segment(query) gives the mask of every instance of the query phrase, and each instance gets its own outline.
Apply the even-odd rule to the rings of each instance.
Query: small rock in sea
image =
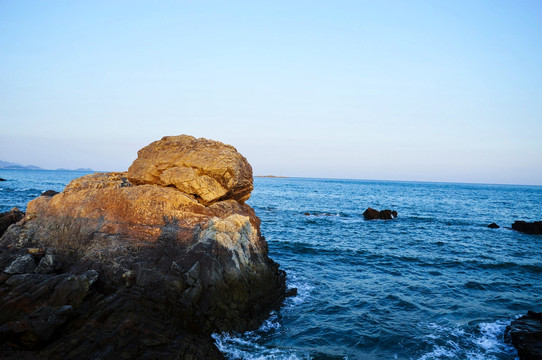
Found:
[[[495,223],[492,223],[487,226],[487,227],[492,229],[496,229],[501,227],[499,225]]]
[[[511,322],[511,324],[505,329],[505,340],[509,343],[511,342],[518,352],[519,358],[522,360],[531,360],[542,359],[542,312],[527,311],[529,312],[527,314]]]
[[[44,191],[41,195],[42,196],[52,197],[53,196],[57,194],[58,194],[58,192],[53,190],[46,190],[48,191]]]
[[[0,178],[0,181],[6,181],[6,179],[2,178]]]
[[[542,221],[529,222],[521,221],[515,221],[512,225],[512,229],[521,232],[534,235],[542,235]]]
[[[292,297],[297,296],[298,292],[298,289],[296,288],[288,288],[286,292],[285,297]]]
[[[310,216],[310,213],[307,212],[303,214],[306,216]]]
[[[394,211],[388,209],[380,211],[373,209],[369,207],[363,214],[365,220],[373,220],[377,219],[386,220],[390,220],[396,218],[398,214]]]

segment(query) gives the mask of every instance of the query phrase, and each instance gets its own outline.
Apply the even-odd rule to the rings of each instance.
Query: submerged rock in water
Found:
[[[374,219],[388,220],[393,219],[397,217],[397,213],[396,211],[388,210],[388,209],[380,211],[373,209],[369,207],[363,214],[365,220],[376,220]]]
[[[517,231],[529,234],[537,235],[541,235],[542,233],[542,221],[529,222],[521,221],[515,221],[512,225],[512,229],[513,229]]]
[[[0,213],[0,237],[7,230],[9,226],[21,220],[25,216],[24,212],[20,211],[18,208],[14,207],[10,211],[2,213]]]
[[[210,140],[181,136],[167,137],[144,148],[128,173],[98,173],[75,179],[60,193],[54,196],[41,196],[28,203],[26,217],[8,230],[0,240],[0,296],[0,357],[18,355],[51,358],[184,358],[222,358],[209,334],[218,331],[244,331],[257,327],[273,308],[279,305],[286,295],[285,274],[267,255],[267,243],[260,233],[260,220],[246,203],[252,189],[252,170],[247,161],[230,146]],[[14,266],[24,258],[24,266]]]
[[[57,194],[58,194],[58,192],[53,190],[46,190],[48,191],[44,191],[41,195],[42,196],[53,196]]]
[[[512,343],[517,350],[520,360],[537,360],[542,359],[542,313],[540,312],[529,311],[527,314],[511,322],[511,325],[506,328],[505,335],[507,341]]]
[[[492,223],[487,226],[487,227],[492,229],[496,229],[501,227],[499,225],[495,223]]]

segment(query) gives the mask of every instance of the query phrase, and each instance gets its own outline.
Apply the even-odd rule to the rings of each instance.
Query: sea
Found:
[[[217,333],[213,335],[219,349],[230,359],[517,359],[517,351],[504,340],[505,327],[514,319],[531,310],[542,311],[542,236],[522,234],[509,228],[515,220],[542,221],[542,186],[471,184],[296,178],[255,178],[252,198],[248,201],[262,221],[261,230],[269,245],[269,256],[287,272],[287,285],[298,289],[297,295],[286,300],[281,308],[273,312],[258,330],[242,333]],[[8,180],[0,183],[0,212],[16,206],[25,211],[26,203],[47,189],[61,191],[70,180],[87,173],[66,171],[0,170],[0,177]],[[368,208],[397,210],[397,219],[365,221],[362,214]],[[502,228],[490,229],[486,225],[496,222]]]

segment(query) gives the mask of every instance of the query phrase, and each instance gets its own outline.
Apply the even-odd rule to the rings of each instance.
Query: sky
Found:
[[[32,1],[0,0],[0,160],[37,165],[48,169],[89,167],[96,170],[125,171],[137,156],[137,150],[166,135],[188,134],[217,140],[233,145],[250,161],[255,174],[328,178],[534,184],[542,185],[542,1],[481,1],[72,1]]]

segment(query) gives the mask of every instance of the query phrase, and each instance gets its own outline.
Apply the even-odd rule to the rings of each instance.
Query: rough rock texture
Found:
[[[203,204],[210,204],[219,200],[232,199],[243,202],[248,199],[253,188],[252,179],[252,169],[248,161],[231,146],[216,141],[204,139],[197,139],[191,136],[183,135],[166,137],[152,143],[138,152],[138,157],[130,167],[126,177],[134,184],[152,184],[175,187],[185,193],[193,196]]]
[[[541,235],[542,233],[542,221],[529,222],[521,221],[515,221],[512,225],[512,229],[513,229],[517,231],[529,234],[537,235]]]
[[[8,230],[0,240],[0,301],[0,357],[85,358],[115,359],[120,358],[222,358],[209,335],[217,331],[243,331],[257,327],[273,308],[279,305],[286,294],[285,275],[267,255],[267,243],[260,233],[260,220],[245,202],[252,188],[252,171],[249,164],[233,147],[209,140],[181,136],[167,137],[141,150],[138,158],[130,168],[132,182],[126,173],[98,173],[73,180],[62,192],[52,197],[41,196],[28,203],[26,217]],[[184,168],[194,171],[186,181]]]
[[[377,219],[386,220],[390,220],[397,217],[397,213],[396,211],[388,210],[384,210],[380,211],[373,209],[369,207],[363,214],[365,220],[373,220]]]
[[[0,236],[2,236],[9,226],[19,221],[26,215],[17,208],[15,207],[10,210],[10,211],[2,213],[0,213]]]
[[[505,332],[505,337],[507,341],[512,343],[517,350],[520,360],[538,360],[542,359],[542,313],[538,312],[530,311],[527,314],[513,321],[509,327],[508,326]]]

